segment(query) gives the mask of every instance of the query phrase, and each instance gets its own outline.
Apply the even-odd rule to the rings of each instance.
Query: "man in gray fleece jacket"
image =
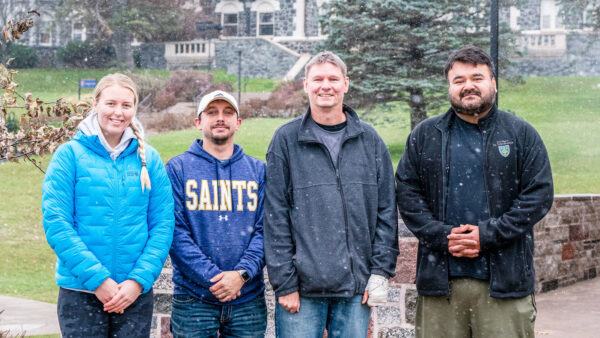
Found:
[[[328,337],[366,337],[370,315],[370,307],[387,299],[387,280],[394,275],[398,247],[397,236],[397,216],[394,191],[394,175],[390,155],[384,143],[373,128],[360,120],[355,112],[343,103],[344,94],[348,91],[349,83],[344,62],[332,52],[322,52],[313,57],[305,67],[304,89],[308,96],[310,105],[307,113],[281,126],[274,135],[267,153],[267,178],[264,221],[265,251],[269,279],[277,296],[275,319],[277,337],[318,337],[327,329]]]

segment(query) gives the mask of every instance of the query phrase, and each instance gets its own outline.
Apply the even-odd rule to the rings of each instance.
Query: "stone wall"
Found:
[[[584,280],[595,278],[597,273],[600,269],[600,195],[557,195],[554,204],[548,215],[534,227],[535,249],[534,263],[536,271],[536,292],[546,292]]]
[[[293,36],[295,28],[294,19],[296,15],[296,10],[294,6],[296,0],[280,0],[280,10],[275,12],[275,27],[274,36]]]
[[[535,245],[536,293],[546,292],[584,280],[594,278],[600,269],[600,195],[560,195],[555,197],[553,207],[545,218],[534,227]],[[418,241],[401,221],[399,227],[399,242],[400,254],[397,259],[396,276],[389,281],[388,303],[372,310],[369,337],[414,337],[414,323],[416,311],[417,293],[414,283],[416,272],[416,264]],[[172,281],[171,283],[172,267],[168,261],[154,288],[155,300],[152,337],[169,337],[169,316],[171,305]],[[275,297],[265,272],[267,284],[266,298],[269,311],[266,337],[274,338],[274,313]]]
[[[300,54],[316,54],[316,50],[318,45],[322,43],[322,40],[278,40],[278,44],[279,43],[287,47]]]
[[[139,61],[139,67],[149,69],[166,69],[167,65],[167,62],[165,58],[165,43],[147,43],[134,48],[134,55],[139,54],[139,59],[135,58]]]
[[[517,20],[518,24],[522,30],[540,30],[540,15],[541,9],[540,0],[529,0],[520,6],[519,5],[520,15]]]
[[[38,47],[40,46],[34,48],[38,58],[38,61],[35,67],[42,68],[52,68],[61,66],[60,62],[57,61],[56,54],[58,47]]]
[[[307,37],[311,37],[318,36],[319,30],[319,9],[318,5],[317,0],[306,0],[305,17],[305,33]]]
[[[216,68],[221,69],[226,69],[227,73],[237,75],[238,71],[238,51],[242,50],[242,76],[247,77],[270,78],[280,78],[284,77],[297,61],[299,57],[296,53],[274,42],[261,38],[239,38],[235,39],[229,39],[215,42],[215,52]]]

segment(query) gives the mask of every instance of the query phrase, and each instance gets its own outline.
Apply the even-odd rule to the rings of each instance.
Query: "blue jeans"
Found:
[[[204,303],[197,299],[191,296],[183,294],[174,294],[172,301],[171,330],[174,338],[183,337],[220,337],[224,338],[231,337],[249,338],[260,337],[264,337],[266,328],[267,316],[267,310],[264,295],[259,296],[253,300],[242,304],[232,305],[216,305]]]
[[[279,304],[276,305],[275,319],[276,333],[277,337],[284,338],[294,337],[301,338],[322,338],[326,327],[329,338],[342,337],[344,338],[366,337],[371,313],[370,308],[366,305],[361,304],[362,296],[355,296],[348,298],[336,298],[332,297],[324,298],[312,298],[300,296],[300,311],[292,315]]]
[[[104,312],[102,302],[93,294],[60,288],[58,299],[57,310],[60,328],[62,336],[66,338],[77,337],[104,338],[109,337],[144,338],[150,335],[151,324],[153,309],[153,290],[139,296],[130,306],[126,308],[123,314]]]

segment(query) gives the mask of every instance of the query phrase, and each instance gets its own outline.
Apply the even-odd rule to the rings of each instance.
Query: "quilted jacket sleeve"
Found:
[[[148,292],[161,272],[163,266],[169,251],[173,237],[174,222],[172,189],[165,168],[159,155],[153,148],[147,148],[148,165],[148,169],[151,181],[151,189],[145,193],[150,193],[148,207],[148,217],[147,217],[149,236],[145,247],[134,267],[128,275],[128,279],[136,280],[143,288],[143,293]]]
[[[59,147],[55,153],[47,169],[42,189],[42,202],[43,224],[47,240],[50,246],[54,250],[58,257],[70,271],[72,275],[76,277],[87,290],[93,291],[99,286],[111,275],[109,271],[89,249],[80,237],[74,227],[74,198],[76,170],[76,159],[70,145],[67,143]]]

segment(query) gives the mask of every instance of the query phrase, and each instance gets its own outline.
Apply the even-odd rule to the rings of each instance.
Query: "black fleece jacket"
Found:
[[[553,201],[553,185],[550,164],[545,147],[540,137],[533,127],[523,120],[493,107],[489,114],[478,122],[484,139],[484,180],[490,219],[478,223],[481,251],[490,256],[490,296],[498,298],[512,298],[523,297],[534,292],[535,275],[533,261],[534,241],[532,227],[548,213]],[[449,257],[447,236],[453,226],[445,223],[448,175],[448,150],[449,128],[457,116],[451,108],[447,113],[428,119],[417,126],[409,135],[404,153],[398,166],[396,174],[398,204],[400,213],[406,225],[419,240],[416,281],[418,292],[422,295],[436,296],[449,294]]]

